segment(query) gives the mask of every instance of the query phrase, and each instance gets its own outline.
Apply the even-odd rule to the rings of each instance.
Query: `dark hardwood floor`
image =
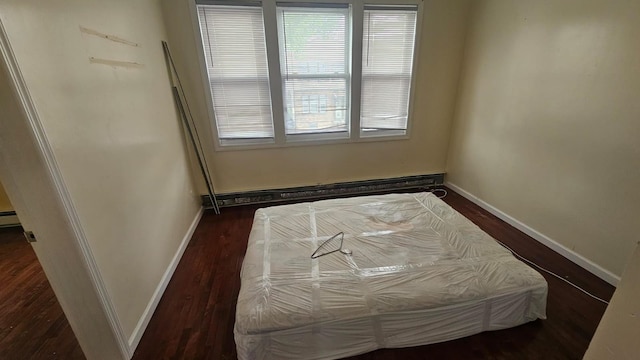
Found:
[[[32,248],[26,241],[20,227],[0,228],[0,359],[7,360],[40,359],[81,359],[85,358],[77,341]]]
[[[235,305],[239,290],[239,274],[256,206],[223,209],[223,213],[217,216],[210,212],[205,214],[183,256],[134,355],[134,359],[236,359],[233,332]],[[605,310],[606,306],[557,279],[543,273],[549,284],[547,320],[540,320],[507,330],[488,332],[448,342],[404,349],[384,349],[354,357],[353,359],[514,359],[581,359]],[[607,301],[613,295],[613,287],[450,190],[449,194],[444,200],[495,238],[503,242],[524,256],[568,279]]]
[[[233,331],[235,305],[239,290],[239,274],[256,205],[225,209],[219,217],[208,211],[202,219],[134,355],[134,359],[236,359]],[[432,358],[443,359],[581,359],[606,307],[559,280],[543,273],[549,284],[547,320],[533,322],[511,329],[483,333],[454,341],[404,349],[384,349],[357,356],[351,359],[400,359],[404,360]],[[0,359],[85,359],[77,341],[29,244],[24,240],[21,228],[0,228]],[[445,201],[494,237],[528,258],[568,279],[600,297],[610,299],[614,288],[581,268],[453,192],[449,191]]]

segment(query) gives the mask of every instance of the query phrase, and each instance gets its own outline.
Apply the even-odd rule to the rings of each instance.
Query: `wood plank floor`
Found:
[[[81,349],[42,269],[31,246],[25,240],[20,227],[0,229],[0,359],[7,360],[40,359],[85,359]]]
[[[239,274],[256,206],[223,209],[223,214],[218,216],[210,212],[204,215],[134,355],[134,359],[236,359],[233,333],[235,306],[239,290]],[[547,320],[540,320],[510,329],[483,333],[450,342],[403,349],[385,349],[357,356],[352,359],[476,359],[581,359],[607,306],[588,297],[560,280],[543,273],[549,284]],[[613,293],[613,287],[450,190],[449,194],[444,200],[495,238],[503,242],[524,256],[568,279],[598,296],[609,300]]]

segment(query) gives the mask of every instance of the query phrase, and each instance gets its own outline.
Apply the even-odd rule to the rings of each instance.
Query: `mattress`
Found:
[[[546,316],[547,283],[540,274],[517,259],[491,237],[431,193],[418,193],[358,197],[270,207],[256,211],[241,272],[241,287],[237,303],[234,333],[239,359],[335,359],[371,351],[380,348],[407,347],[446,341],[486,331],[512,327]],[[320,247],[317,258],[310,257]]]

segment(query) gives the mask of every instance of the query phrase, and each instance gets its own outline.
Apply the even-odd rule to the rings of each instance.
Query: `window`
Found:
[[[406,135],[408,126],[418,5],[369,5],[353,0],[338,4],[266,0],[196,0],[198,16],[216,129],[220,145],[270,144],[283,145],[291,142],[333,139],[354,140],[361,138]]]
[[[209,82],[213,100],[218,136],[221,141],[246,138],[272,138],[274,134],[268,71],[265,44],[265,37],[262,10],[259,6],[199,6],[198,9]]]
[[[310,111],[310,96],[308,95],[302,95],[302,108],[301,113],[304,114],[308,114]],[[293,103],[294,99],[293,96],[290,96],[288,101]],[[290,107],[290,112],[293,112],[293,108]]]
[[[325,95],[320,95],[319,98],[319,112],[322,113],[326,113],[327,103],[327,96]]]
[[[299,111],[300,114],[319,113],[326,113],[327,109],[327,99],[326,95],[301,95],[301,111]],[[291,96],[289,101],[295,102]]]
[[[405,131],[407,127],[410,89],[413,64],[413,57],[416,17],[416,12],[412,10],[396,9],[387,9],[383,7],[365,6],[363,25],[363,51],[361,103],[361,117],[360,124],[362,132],[369,132],[387,130]]]
[[[349,70],[350,66],[349,55],[350,44],[349,33],[350,25],[348,4],[317,7],[299,4],[277,3],[277,14],[279,41],[279,57],[284,91],[291,91],[293,98],[285,98],[285,118],[290,118],[295,126],[286,128],[286,135],[309,133],[341,132],[347,134],[347,125],[346,120],[337,125],[330,114],[326,114],[326,97],[346,94],[350,79]],[[303,95],[302,108],[297,107],[296,94],[312,91],[316,94],[308,96],[308,105]],[[319,114],[323,112],[324,116],[317,116],[311,121],[298,121],[299,114]]]
[[[345,96],[340,95],[334,97],[334,108],[333,110],[336,123],[341,123],[345,118],[346,107]]]

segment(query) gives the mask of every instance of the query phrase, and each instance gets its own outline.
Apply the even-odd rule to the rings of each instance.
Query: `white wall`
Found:
[[[640,1],[544,0],[538,1],[485,0],[474,2],[470,24],[447,166],[447,180],[619,277],[635,245],[640,231],[640,192],[637,187],[640,182],[640,104],[638,97],[640,90]]]
[[[126,352],[120,343],[92,280],[83,255],[77,244],[74,230],[59,192],[48,168],[49,161],[42,151],[42,135],[33,128],[27,118],[18,94],[17,75],[15,71],[10,72],[7,59],[4,55],[9,53],[0,21],[0,49],[3,55],[0,62],[0,108],[2,112],[0,119],[0,175],[8,192],[11,196],[15,209],[20,215],[24,228],[34,232],[38,241],[32,244],[49,281],[86,356],[90,359],[120,359]]]
[[[125,336],[132,337],[165,272],[199,211],[198,197],[194,190],[186,157],[181,129],[175,108],[161,44],[166,37],[159,1],[150,0],[130,1],[95,1],[73,0],[35,1],[14,0],[0,2],[0,15],[65,183]],[[140,45],[133,46],[80,32],[81,25]],[[90,62],[93,58],[137,63],[141,66],[113,66]]]
[[[0,212],[9,212],[14,211],[13,205],[11,204],[9,199],[3,186],[0,182]],[[0,227],[7,226],[17,226],[20,222],[16,215],[6,215],[4,216],[0,216]]]
[[[0,182],[0,212],[5,211],[11,211],[13,210],[13,206],[12,206],[4,188]]]
[[[163,0],[163,11],[169,35],[169,44],[173,54],[195,118],[207,152],[206,156],[213,167],[213,180],[217,191],[222,193],[240,191],[310,185],[421,174],[440,173],[444,171],[452,116],[463,46],[469,4],[468,0],[425,0],[424,5],[424,19],[422,27],[414,111],[411,115],[411,139],[405,140],[330,145],[300,146],[284,148],[235,151],[214,151],[212,136],[196,43],[189,7],[189,0]]]
[[[640,343],[637,338],[640,331],[640,247],[636,247],[622,278],[587,350],[584,359],[589,360],[614,359],[636,359],[640,353]]]

